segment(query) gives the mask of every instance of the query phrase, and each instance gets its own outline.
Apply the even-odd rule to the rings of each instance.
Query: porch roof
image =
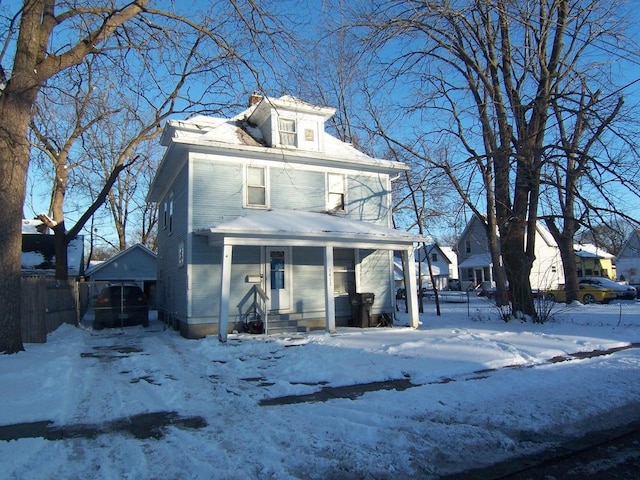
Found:
[[[466,259],[458,265],[459,268],[463,268],[484,267],[492,265],[491,255],[488,253],[481,254],[475,254]]]
[[[238,245],[259,245],[340,246],[348,246],[354,248],[367,248],[397,250],[407,249],[415,242],[423,242],[428,239],[420,235],[326,213],[317,213],[300,211],[275,209],[256,212],[227,221],[207,229],[195,230],[195,234],[208,236],[210,243]]]

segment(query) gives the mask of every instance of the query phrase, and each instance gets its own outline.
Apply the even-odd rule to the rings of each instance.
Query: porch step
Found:
[[[268,334],[277,333],[305,333],[313,330],[324,329],[324,324],[320,321],[313,321],[278,317],[269,317],[268,322]]]
[[[268,321],[268,333],[287,333],[306,332],[307,328],[298,325],[298,320],[285,320],[271,319],[271,317]]]

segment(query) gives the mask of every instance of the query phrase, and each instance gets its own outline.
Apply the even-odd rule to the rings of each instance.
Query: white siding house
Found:
[[[491,257],[485,227],[482,220],[474,216],[467,225],[458,242],[458,267],[463,288],[480,285],[486,288],[494,287],[494,267]],[[558,246],[550,233],[538,222],[536,227],[535,256],[530,276],[531,288],[545,290],[565,284],[561,258]]]
[[[640,285],[640,230],[635,229],[626,240],[624,245],[618,254],[615,261],[616,265],[617,281],[625,281],[633,285]]]
[[[248,318],[261,317],[268,332],[278,330],[306,331],[320,327],[333,332],[337,326],[348,325],[352,317],[352,299],[360,293],[375,294],[371,318],[394,315],[393,250],[402,251],[407,272],[413,269],[412,247],[421,237],[391,228],[391,178],[408,169],[404,164],[368,156],[325,132],[325,123],[335,113],[332,108],[311,105],[289,96],[274,98],[253,95],[248,109],[229,119],[196,116],[183,121],[171,120],[166,125],[160,142],[166,149],[147,198],[160,206],[160,222],[158,236],[158,317],[178,328],[185,337],[194,338],[217,333],[223,342],[228,332],[241,329]],[[410,298],[411,325],[418,326],[417,298]],[[406,276],[414,287],[416,278]]]

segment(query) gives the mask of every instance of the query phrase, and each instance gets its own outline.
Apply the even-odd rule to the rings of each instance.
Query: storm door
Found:
[[[288,311],[290,308],[292,284],[290,270],[290,248],[286,247],[268,247],[266,253],[268,276],[269,283],[268,287],[268,293],[270,300],[270,310],[275,312],[282,311]]]

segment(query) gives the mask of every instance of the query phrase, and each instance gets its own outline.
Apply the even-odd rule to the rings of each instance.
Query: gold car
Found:
[[[612,300],[617,298],[616,292],[612,289],[585,284],[580,284],[579,289],[578,300],[585,304],[596,303],[607,303]],[[545,299],[557,302],[566,302],[566,291],[563,289],[558,289],[554,290],[550,290],[545,293]]]

